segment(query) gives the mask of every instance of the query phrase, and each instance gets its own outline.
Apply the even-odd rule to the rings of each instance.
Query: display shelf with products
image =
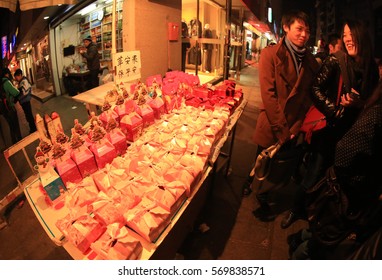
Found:
[[[79,29],[81,36],[81,40],[89,36],[91,36],[94,42],[98,44],[98,47],[102,62],[111,60],[112,38],[112,5],[107,5],[102,10],[98,10],[89,14],[84,17],[82,21],[79,25]],[[123,51],[122,44],[122,1],[118,1],[116,9],[117,13],[116,32],[116,44],[117,52]]]

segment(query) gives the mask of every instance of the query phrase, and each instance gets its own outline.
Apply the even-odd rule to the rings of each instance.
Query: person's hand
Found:
[[[340,104],[344,107],[359,107],[363,105],[363,101],[360,99],[360,95],[356,90],[352,88],[350,93],[346,93],[346,94],[341,96],[341,100]]]

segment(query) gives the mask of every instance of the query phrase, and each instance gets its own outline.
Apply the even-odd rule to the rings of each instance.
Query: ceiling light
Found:
[[[94,3],[90,5],[81,10],[79,13],[83,16],[87,14],[96,9],[96,4]]]
[[[43,20],[44,19],[45,20],[49,19],[49,16],[44,16]]]

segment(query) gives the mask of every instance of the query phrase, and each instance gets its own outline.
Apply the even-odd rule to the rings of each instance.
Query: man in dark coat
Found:
[[[306,113],[311,105],[310,93],[314,78],[319,66],[313,55],[305,45],[309,38],[310,32],[308,16],[304,12],[298,11],[292,11],[282,17],[283,29],[286,35],[283,38],[277,45],[270,46],[262,50],[259,66],[259,77],[262,103],[254,135],[254,140],[258,147],[257,155],[263,150],[277,143],[283,144],[290,141],[298,134]],[[276,215],[272,213],[268,200],[268,192],[263,192],[259,196],[259,188],[257,197],[260,207],[254,211],[254,215],[263,221],[269,221],[274,219]]]
[[[100,69],[100,63],[98,49],[96,44],[92,42],[92,38],[89,36],[83,40],[85,46],[87,50],[86,51],[81,51],[81,55],[87,60],[87,67],[90,72],[89,76],[88,85],[88,89],[91,89],[99,86],[99,80],[98,76]]]

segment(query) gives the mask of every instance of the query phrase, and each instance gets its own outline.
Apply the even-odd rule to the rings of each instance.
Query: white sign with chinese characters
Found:
[[[116,84],[123,82],[128,82],[133,80],[137,80],[141,78],[141,58],[140,51],[130,51],[128,52],[122,52],[113,54],[113,65],[115,69],[114,76],[114,80]]]

